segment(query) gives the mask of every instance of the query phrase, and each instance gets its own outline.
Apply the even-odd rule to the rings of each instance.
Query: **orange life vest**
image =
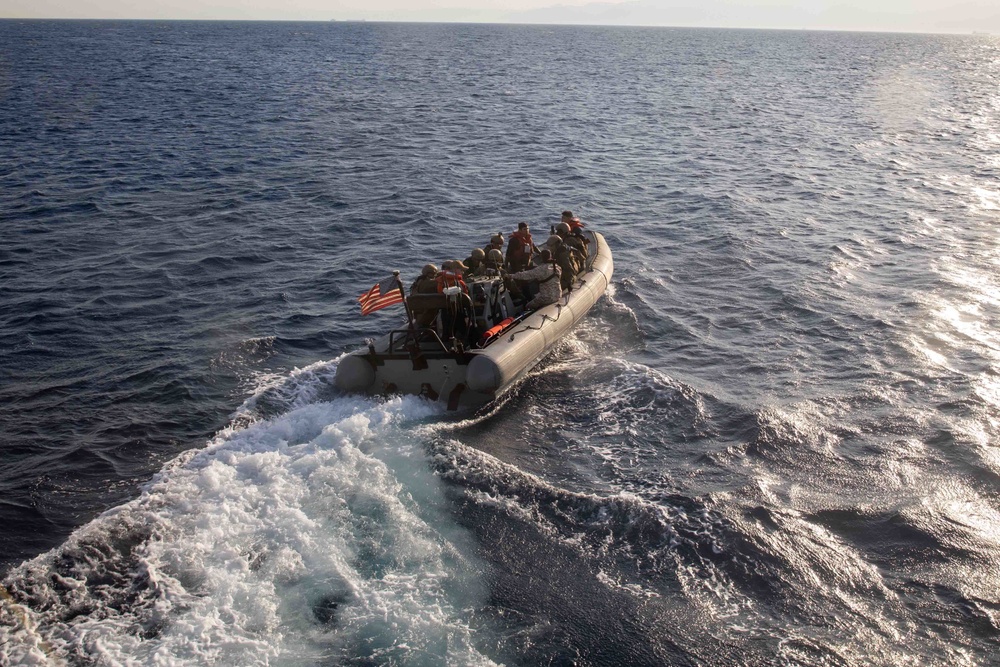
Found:
[[[442,294],[446,287],[457,286],[461,287],[463,293],[468,294],[468,288],[460,274],[450,270],[441,270],[437,275],[437,291]]]
[[[512,262],[522,262],[526,261],[531,257],[532,251],[532,238],[530,232],[525,232],[517,231],[512,234],[508,246],[508,260]]]

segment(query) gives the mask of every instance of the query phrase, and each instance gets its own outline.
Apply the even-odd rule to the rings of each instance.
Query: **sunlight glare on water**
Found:
[[[1000,637],[997,556],[1000,406],[1000,41],[986,36],[447,24],[0,21],[0,224],[0,406],[0,552],[9,599],[0,604],[0,662],[225,665],[579,665],[585,667],[692,665],[991,665]],[[575,330],[521,383],[482,413],[456,416],[412,398],[381,401],[341,395],[330,383],[338,358],[402,320],[401,308],[359,317],[357,296],[394,268],[409,282],[425,263],[466,256],[492,233],[528,220],[539,242],[567,207],[607,238],[616,259],[615,284]]]

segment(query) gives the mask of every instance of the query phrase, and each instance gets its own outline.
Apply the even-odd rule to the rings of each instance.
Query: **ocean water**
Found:
[[[392,24],[0,21],[0,665],[996,665],[1000,615],[1000,41],[993,37],[578,27]],[[400,319],[398,308],[360,318],[356,297],[393,268],[411,280],[425,262],[458,257],[524,219],[541,236],[567,207],[608,238],[617,266],[612,288],[571,336],[509,396],[479,413],[452,414],[414,397],[379,400],[339,394],[331,385],[339,357]]]

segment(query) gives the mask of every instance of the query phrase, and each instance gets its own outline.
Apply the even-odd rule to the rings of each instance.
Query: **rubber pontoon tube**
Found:
[[[363,355],[350,354],[339,362],[335,378],[335,384],[341,390],[349,392],[360,392],[369,389],[375,380],[375,371],[371,364]]]
[[[469,363],[466,369],[466,385],[473,391],[483,393],[491,393],[502,387],[504,376],[496,361],[487,355],[477,354]]]

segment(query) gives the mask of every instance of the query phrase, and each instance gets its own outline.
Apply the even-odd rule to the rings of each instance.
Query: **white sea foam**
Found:
[[[262,374],[255,378],[255,388],[234,413],[232,418],[235,424],[248,424],[260,418],[265,404],[273,404],[282,411],[307,405],[318,400],[326,388],[333,386],[333,382],[338,362],[346,353],[334,360],[316,362],[300,369],[296,368],[289,373],[285,372]]]
[[[146,486],[140,498],[102,516],[76,533],[65,545],[15,569],[6,582],[26,604],[15,619],[12,604],[5,604],[0,629],[0,664],[51,664],[83,658],[109,665],[304,665],[350,657],[368,657],[380,664],[441,665],[493,664],[477,651],[464,609],[477,605],[481,591],[464,534],[447,515],[438,481],[428,466],[414,421],[439,416],[440,407],[413,397],[379,401],[344,396],[329,402],[303,404],[279,417],[223,432],[204,448],[177,459]]]

